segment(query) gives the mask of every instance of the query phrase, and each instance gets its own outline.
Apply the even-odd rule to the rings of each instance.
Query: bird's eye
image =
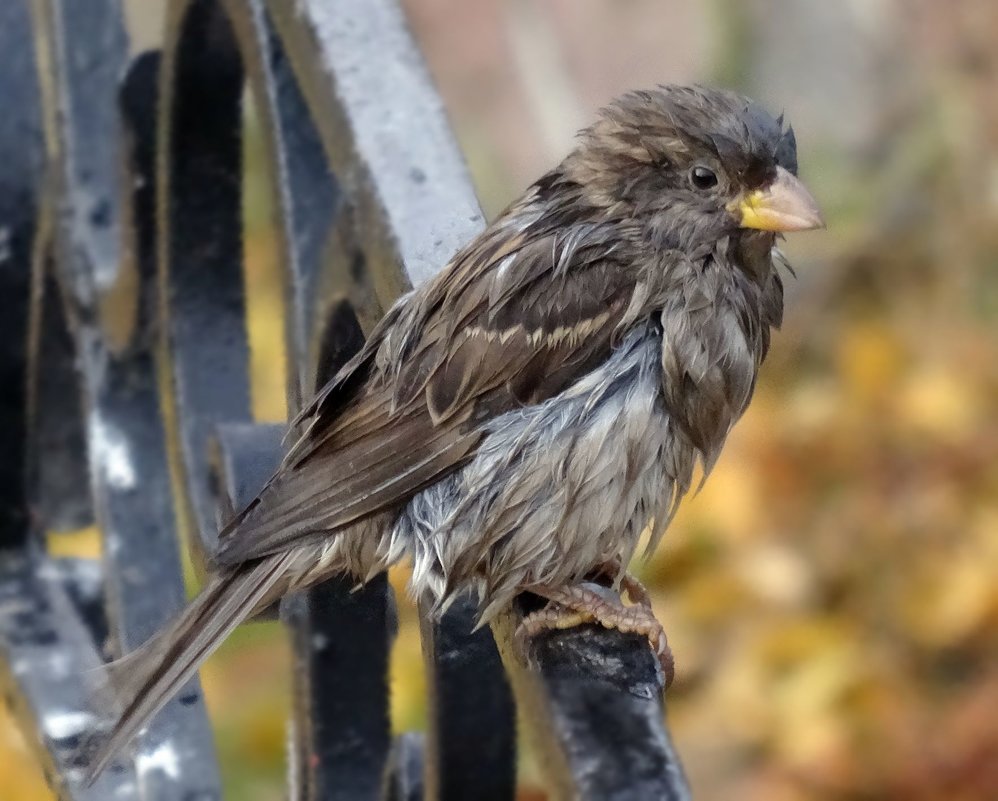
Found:
[[[694,188],[701,190],[707,190],[714,187],[718,184],[718,179],[715,173],[709,168],[702,165],[697,165],[692,168],[690,172],[690,181]]]

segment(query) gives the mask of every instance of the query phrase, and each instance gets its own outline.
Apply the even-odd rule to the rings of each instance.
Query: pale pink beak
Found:
[[[782,167],[777,167],[777,176],[768,186],[750,193],[734,203],[730,210],[739,216],[741,227],[774,232],[790,232],[824,228],[825,222],[815,199],[799,179]]]

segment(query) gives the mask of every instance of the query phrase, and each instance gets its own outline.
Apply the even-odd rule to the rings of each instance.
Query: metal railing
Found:
[[[169,7],[163,51],[131,58],[118,0],[6,0],[0,4],[0,377],[0,684],[57,794],[64,799],[209,799],[221,797],[218,766],[197,681],[178,695],[140,736],[128,765],[107,771],[90,789],[78,782],[77,746],[97,718],[92,703],[100,664],[137,646],[180,608],[184,597],[177,531],[184,531],[199,563],[211,556],[218,521],[251,497],[280,459],[283,427],[256,424],[250,412],[242,248],[243,96],[250,91],[262,126],[286,301],[287,398],[291,413],[349,357],[397,295],[433,275],[484,223],[457,146],[401,12],[391,0],[176,0]],[[422,616],[423,647],[430,688],[428,732],[390,737],[387,674],[396,617],[391,589],[383,576],[353,594],[349,580],[335,581],[285,599],[280,610],[293,644],[295,697],[289,784],[291,799],[512,799],[516,782],[514,695],[543,752],[556,798],[679,799],[690,797],[664,723],[661,682],[651,652],[639,637],[586,627],[541,637],[531,666],[522,665],[511,644],[520,609],[510,610],[491,631],[471,632],[474,606],[457,604],[439,623]],[[56,559],[44,551],[45,530],[91,524],[102,532],[101,560]]]

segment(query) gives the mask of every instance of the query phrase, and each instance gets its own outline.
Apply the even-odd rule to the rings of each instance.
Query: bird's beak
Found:
[[[808,230],[825,227],[824,219],[813,196],[795,176],[782,167],[777,167],[777,177],[766,187],[753,191],[734,203],[731,210],[740,220],[740,227],[775,232],[787,232]]]

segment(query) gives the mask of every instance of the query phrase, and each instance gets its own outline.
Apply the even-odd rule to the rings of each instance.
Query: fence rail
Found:
[[[118,0],[13,0],[0,6],[0,291],[5,302],[0,320],[0,433],[0,685],[61,799],[220,799],[219,770],[198,683],[195,679],[143,732],[131,757],[85,789],[73,756],[82,735],[96,723],[101,662],[132,650],[178,610],[184,598],[177,532],[182,531],[201,564],[213,552],[218,521],[251,497],[280,458],[283,427],[255,423],[250,411],[243,269],[243,99],[250,93],[262,130],[286,304],[287,399],[291,413],[350,356],[395,297],[434,274],[484,223],[460,155],[403,15],[392,0],[176,0],[169,5],[163,50],[131,58]],[[554,798],[681,799],[690,797],[663,719],[662,689],[654,658],[641,638],[585,627],[542,637],[532,666],[522,665],[510,642],[520,611],[514,608],[490,631],[471,633],[473,605],[457,604],[440,622],[421,616],[430,710],[427,733],[391,738],[386,671],[396,622],[392,591],[383,576],[355,594],[344,579],[284,599],[280,610],[294,649],[294,707],[288,790],[292,799],[512,799],[515,793],[516,703],[549,764]],[[101,531],[101,561],[53,558],[44,551],[44,531],[90,523]]]

